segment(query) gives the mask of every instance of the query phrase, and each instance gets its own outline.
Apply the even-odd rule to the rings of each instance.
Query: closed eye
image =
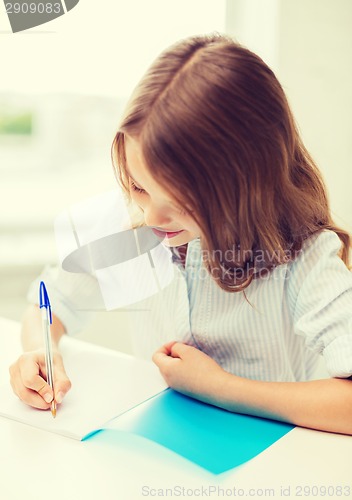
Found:
[[[130,176],[129,184],[130,182],[130,187],[132,190],[133,191],[140,194],[144,194],[147,192],[142,188],[138,187],[132,179]],[[188,215],[192,212],[191,211],[185,210],[177,206],[175,206],[175,210],[181,215]]]
[[[179,208],[181,209],[177,209],[177,212],[181,215],[187,215],[189,214],[186,210]]]
[[[145,193],[145,190],[141,188],[139,188],[131,179],[130,182],[130,186],[133,191],[140,193]]]

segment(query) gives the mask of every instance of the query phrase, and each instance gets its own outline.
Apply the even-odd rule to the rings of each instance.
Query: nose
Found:
[[[171,217],[167,213],[167,209],[164,207],[159,207],[151,203],[149,203],[143,207],[141,207],[144,213],[144,217],[145,223],[148,226],[163,228],[167,228],[171,221]]]

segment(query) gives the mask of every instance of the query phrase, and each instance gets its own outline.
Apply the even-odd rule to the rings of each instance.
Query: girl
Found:
[[[143,213],[144,220],[172,251],[179,278],[175,286],[165,290],[165,302],[176,341],[167,342],[154,353],[153,358],[167,382],[175,390],[227,410],[276,419],[307,427],[352,435],[352,276],[348,269],[349,235],[333,224],[323,182],[316,166],[301,141],[284,93],[274,74],[261,59],[226,36],[213,35],[189,38],[170,48],[157,59],[134,92],[112,147],[117,176],[124,190]],[[23,330],[24,355],[11,366],[11,383],[16,394],[26,403],[39,408],[49,408],[53,395],[39,372],[45,360],[40,349],[41,333],[38,311],[33,306],[26,315]],[[58,349],[56,355],[56,402],[61,402],[70,385]],[[331,379],[309,381],[319,355],[323,355]],[[70,331],[69,317],[55,317],[53,333],[56,344],[65,331]],[[52,302],[65,302],[65,291],[62,285],[60,293]],[[155,330],[155,338],[163,338],[160,325]]]

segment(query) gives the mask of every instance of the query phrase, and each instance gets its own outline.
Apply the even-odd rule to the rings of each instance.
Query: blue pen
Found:
[[[47,377],[47,383],[51,388],[54,395],[53,374],[53,357],[51,337],[50,326],[52,323],[52,318],[51,307],[47,291],[45,285],[43,281],[40,282],[39,297],[39,304],[41,312],[42,318],[43,329],[45,346],[45,358]],[[56,418],[56,403],[54,398],[51,403],[51,412],[53,417]]]

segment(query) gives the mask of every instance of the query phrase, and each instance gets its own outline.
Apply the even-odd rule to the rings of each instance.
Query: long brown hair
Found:
[[[203,258],[208,270],[220,286],[227,291],[240,291],[247,287],[253,279],[264,275],[276,266],[294,259],[300,250],[305,239],[324,229],[335,231],[342,241],[341,257],[348,266],[350,238],[347,232],[335,226],[331,217],[325,186],[316,165],[302,143],[284,92],[274,74],[258,56],[226,36],[216,34],[188,38],[174,45],[159,56],[136,88],[112,145],[112,155],[118,178],[127,193],[129,184],[124,147],[125,134],[137,139],[150,173],[168,193],[183,206],[188,207],[202,231]]]

